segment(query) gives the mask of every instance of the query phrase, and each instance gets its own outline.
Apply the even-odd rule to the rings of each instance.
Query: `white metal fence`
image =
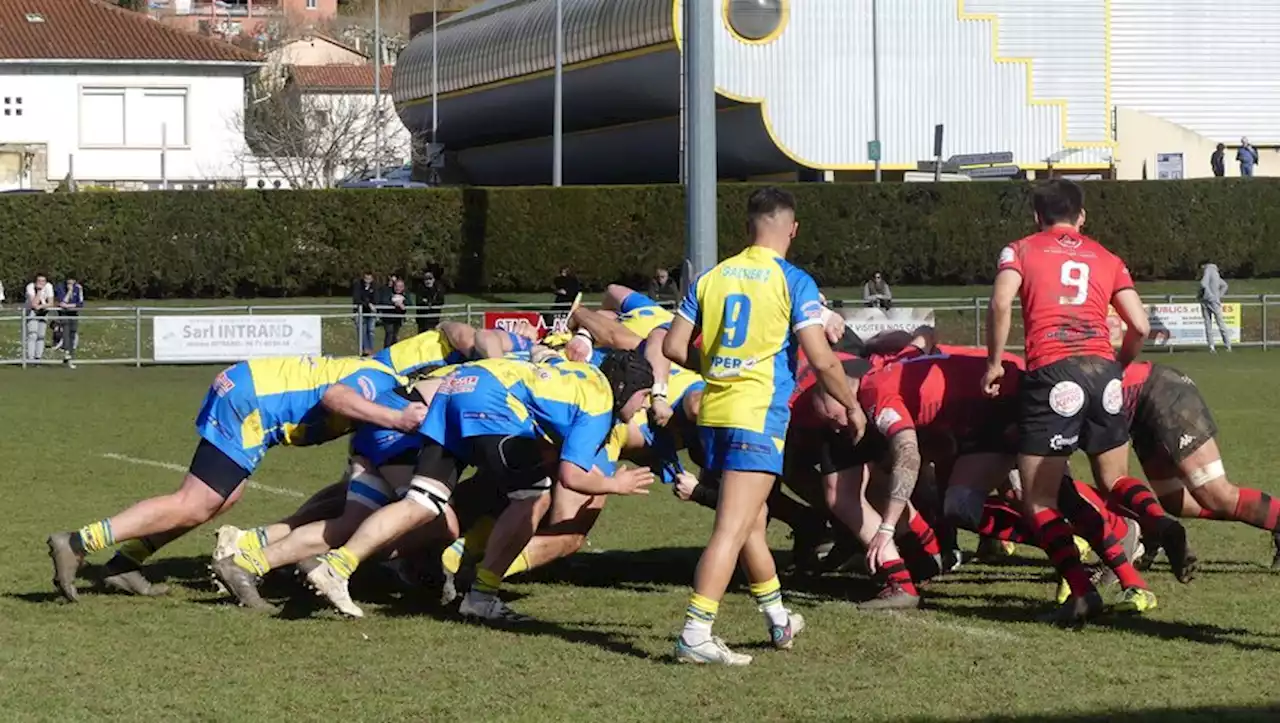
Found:
[[[153,345],[153,320],[165,316],[240,315],[259,317],[284,314],[318,316],[322,319],[322,347],[325,354],[355,355],[363,351],[355,322],[357,315],[349,303],[325,304],[213,304],[202,306],[160,306],[130,305],[94,306],[82,310],[78,317],[79,344],[74,356],[77,364],[113,364],[138,366],[163,363],[156,360]],[[941,341],[958,344],[985,344],[986,297],[895,298],[895,308],[932,309]],[[464,321],[478,327],[484,324],[486,312],[531,312],[552,317],[558,312],[549,303],[486,303],[448,304],[440,307],[407,309],[400,335],[401,340],[431,325],[433,319]],[[1269,312],[1271,306],[1280,306],[1280,295],[1233,296],[1223,301],[1242,304],[1240,346],[1268,348],[1280,343],[1280,314]],[[28,353],[24,338],[29,318],[23,309],[11,307],[0,310],[0,365],[29,367],[62,363],[64,353],[46,346],[41,360]],[[1148,304],[1195,303],[1193,295],[1170,295],[1144,299]],[[374,351],[383,347],[385,327],[375,327]],[[1021,329],[1016,320],[1011,344],[1021,344]],[[860,299],[836,302],[848,308],[862,308]],[[50,324],[59,320],[52,314],[44,319]],[[1175,346],[1163,346],[1158,349],[1174,352]]]

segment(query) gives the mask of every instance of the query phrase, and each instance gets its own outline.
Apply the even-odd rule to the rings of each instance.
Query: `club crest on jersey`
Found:
[[[998,265],[1002,266],[1013,263],[1016,259],[1016,254],[1014,250],[1011,246],[1005,246],[1002,250],[999,256]]]
[[[1049,394],[1049,404],[1051,409],[1060,416],[1069,418],[1074,416],[1083,408],[1085,401],[1085,393],[1078,383],[1070,381],[1062,381],[1054,385]]]
[[[801,308],[802,314],[808,319],[819,319],[823,317],[824,308],[820,301],[815,300],[804,303]]]
[[[875,422],[878,430],[883,434],[887,435],[890,428],[902,420],[901,415],[895,410],[891,408],[884,408],[877,414]]]
[[[367,376],[361,376],[358,380],[358,386],[363,397],[367,400],[371,401],[375,399],[377,395],[377,391],[372,381]]]
[[[1112,379],[1105,387],[1102,401],[1104,410],[1109,414],[1114,415],[1118,414],[1121,410],[1123,405],[1123,395],[1122,384],[1119,379]]]
[[[1074,250],[1080,248],[1083,242],[1078,238],[1065,234],[1064,234],[1055,239],[1059,246],[1069,250]]]
[[[234,382],[230,380],[225,371],[218,374],[212,385],[218,397],[225,397],[235,386]]]

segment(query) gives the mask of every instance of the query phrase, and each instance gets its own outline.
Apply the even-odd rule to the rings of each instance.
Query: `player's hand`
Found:
[[[635,495],[645,495],[649,493],[648,488],[654,481],[654,475],[648,467],[637,467],[635,468],[620,468],[613,477],[615,485],[613,494],[630,496]]]
[[[585,362],[591,357],[593,350],[591,342],[582,336],[576,335],[565,345],[564,354],[567,359],[574,362]]]
[[[512,332],[515,335],[529,340],[535,342],[539,341],[538,329],[526,319],[521,319],[517,321],[515,328]]]
[[[844,318],[838,313],[828,309],[824,320],[824,330],[830,344],[837,344],[847,331],[847,327]]]
[[[866,555],[867,568],[870,574],[876,574],[884,562],[892,559],[887,552],[893,541],[892,534],[880,530],[868,545]]]
[[[558,358],[563,358],[560,353],[548,347],[540,345],[535,345],[530,352],[530,358],[533,363],[539,364],[544,363],[551,359]]]
[[[656,396],[652,398],[649,414],[652,421],[659,426],[665,427],[672,417],[674,412],[667,400],[664,397]]]
[[[396,428],[400,431],[408,433],[416,431],[425,419],[428,409],[427,405],[415,402],[410,404],[401,412],[399,421]]]
[[[845,431],[850,435],[855,445],[862,441],[865,436],[867,427],[867,420],[862,407],[858,407],[847,415],[849,423]]]
[[[674,493],[677,498],[683,501],[691,501],[694,490],[699,484],[697,478],[692,474],[688,472],[679,472],[674,485]]]
[[[1005,372],[1003,364],[999,364],[993,365],[989,365],[983,377],[982,386],[985,394],[991,397],[997,397],[1000,392],[1000,381],[1003,377]]]

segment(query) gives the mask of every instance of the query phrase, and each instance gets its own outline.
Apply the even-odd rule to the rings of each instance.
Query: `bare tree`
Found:
[[[405,150],[394,139],[394,132],[402,127],[386,97],[381,108],[376,108],[370,95],[349,93],[302,93],[290,83],[280,91],[251,99],[244,113],[235,120],[235,129],[244,134],[248,154],[239,160],[246,165],[255,165],[263,176],[279,178],[294,188],[329,188],[344,177],[366,173],[380,160],[383,168],[390,168],[404,162]],[[385,133],[381,159],[376,156],[376,139],[380,123]]]

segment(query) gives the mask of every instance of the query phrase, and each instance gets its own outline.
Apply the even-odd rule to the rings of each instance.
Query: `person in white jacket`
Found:
[[[1212,263],[1206,263],[1203,268],[1203,272],[1197,296],[1201,306],[1207,343],[1211,353],[1217,353],[1211,322],[1215,322],[1227,351],[1231,351],[1231,342],[1223,313],[1222,300],[1228,289],[1228,284],[1221,278],[1218,267]]]
[[[37,361],[42,359],[44,351],[49,309],[55,307],[54,291],[45,274],[40,273],[36,275],[33,281],[26,286],[25,294],[26,326],[27,359]]]

